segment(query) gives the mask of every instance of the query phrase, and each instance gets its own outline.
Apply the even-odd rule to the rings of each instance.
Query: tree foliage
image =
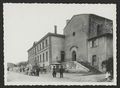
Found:
[[[113,57],[111,57],[107,60],[105,60],[102,62],[102,66],[106,66],[106,71],[110,73],[113,78]]]
[[[19,61],[18,66],[27,66],[28,62],[26,61],[22,61],[24,62],[20,62]]]
[[[113,71],[113,58],[109,58],[107,61],[106,68],[107,71],[109,72]]]

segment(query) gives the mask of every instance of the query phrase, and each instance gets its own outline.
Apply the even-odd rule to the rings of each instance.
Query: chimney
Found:
[[[57,34],[57,27],[58,26],[54,25],[54,33]]]
[[[66,22],[67,25],[68,23],[70,20],[71,19],[67,19]]]

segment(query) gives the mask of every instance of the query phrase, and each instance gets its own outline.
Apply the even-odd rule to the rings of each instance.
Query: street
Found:
[[[59,75],[59,73],[57,73],[57,77],[55,78],[53,78],[51,73],[41,74],[38,76],[29,76],[22,73],[14,72],[7,72],[7,82],[99,82],[105,79],[105,74],[100,74],[88,75],[82,74],[78,73],[80,74],[76,73],[64,73],[64,78],[60,78]]]

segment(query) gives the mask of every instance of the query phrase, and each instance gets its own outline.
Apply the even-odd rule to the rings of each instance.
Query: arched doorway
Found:
[[[72,53],[72,61],[76,61],[76,52],[74,50]]]

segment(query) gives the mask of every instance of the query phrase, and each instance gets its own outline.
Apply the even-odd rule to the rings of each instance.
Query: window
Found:
[[[44,61],[44,52],[43,54],[43,63]]]
[[[37,44],[37,46],[37,52],[39,49]]]
[[[37,58],[38,60],[37,61],[39,62],[39,55]]]
[[[31,50],[31,54],[33,55],[33,50]]]
[[[46,38],[46,48],[48,45],[47,39]]]
[[[95,47],[95,40],[93,40],[92,43],[92,47]]]
[[[98,45],[98,39],[94,39],[96,40],[91,40],[90,43],[90,47],[97,47]]]
[[[40,49],[39,48],[39,44],[37,45],[38,47],[38,52]]]
[[[100,33],[100,25],[98,23],[97,28],[97,35],[101,34]]]
[[[36,46],[35,48],[35,55],[36,53]]]
[[[48,52],[46,52],[46,61],[48,61]]]
[[[41,49],[41,43],[40,45],[40,51]]]
[[[42,43],[42,49],[44,49],[44,40]]]
[[[40,56],[40,63],[41,61],[41,54]]]
[[[36,56],[35,58],[35,62],[37,62]]]
[[[73,32],[73,36],[75,36],[75,32]]]
[[[34,54],[34,48],[32,51],[32,54]]]

